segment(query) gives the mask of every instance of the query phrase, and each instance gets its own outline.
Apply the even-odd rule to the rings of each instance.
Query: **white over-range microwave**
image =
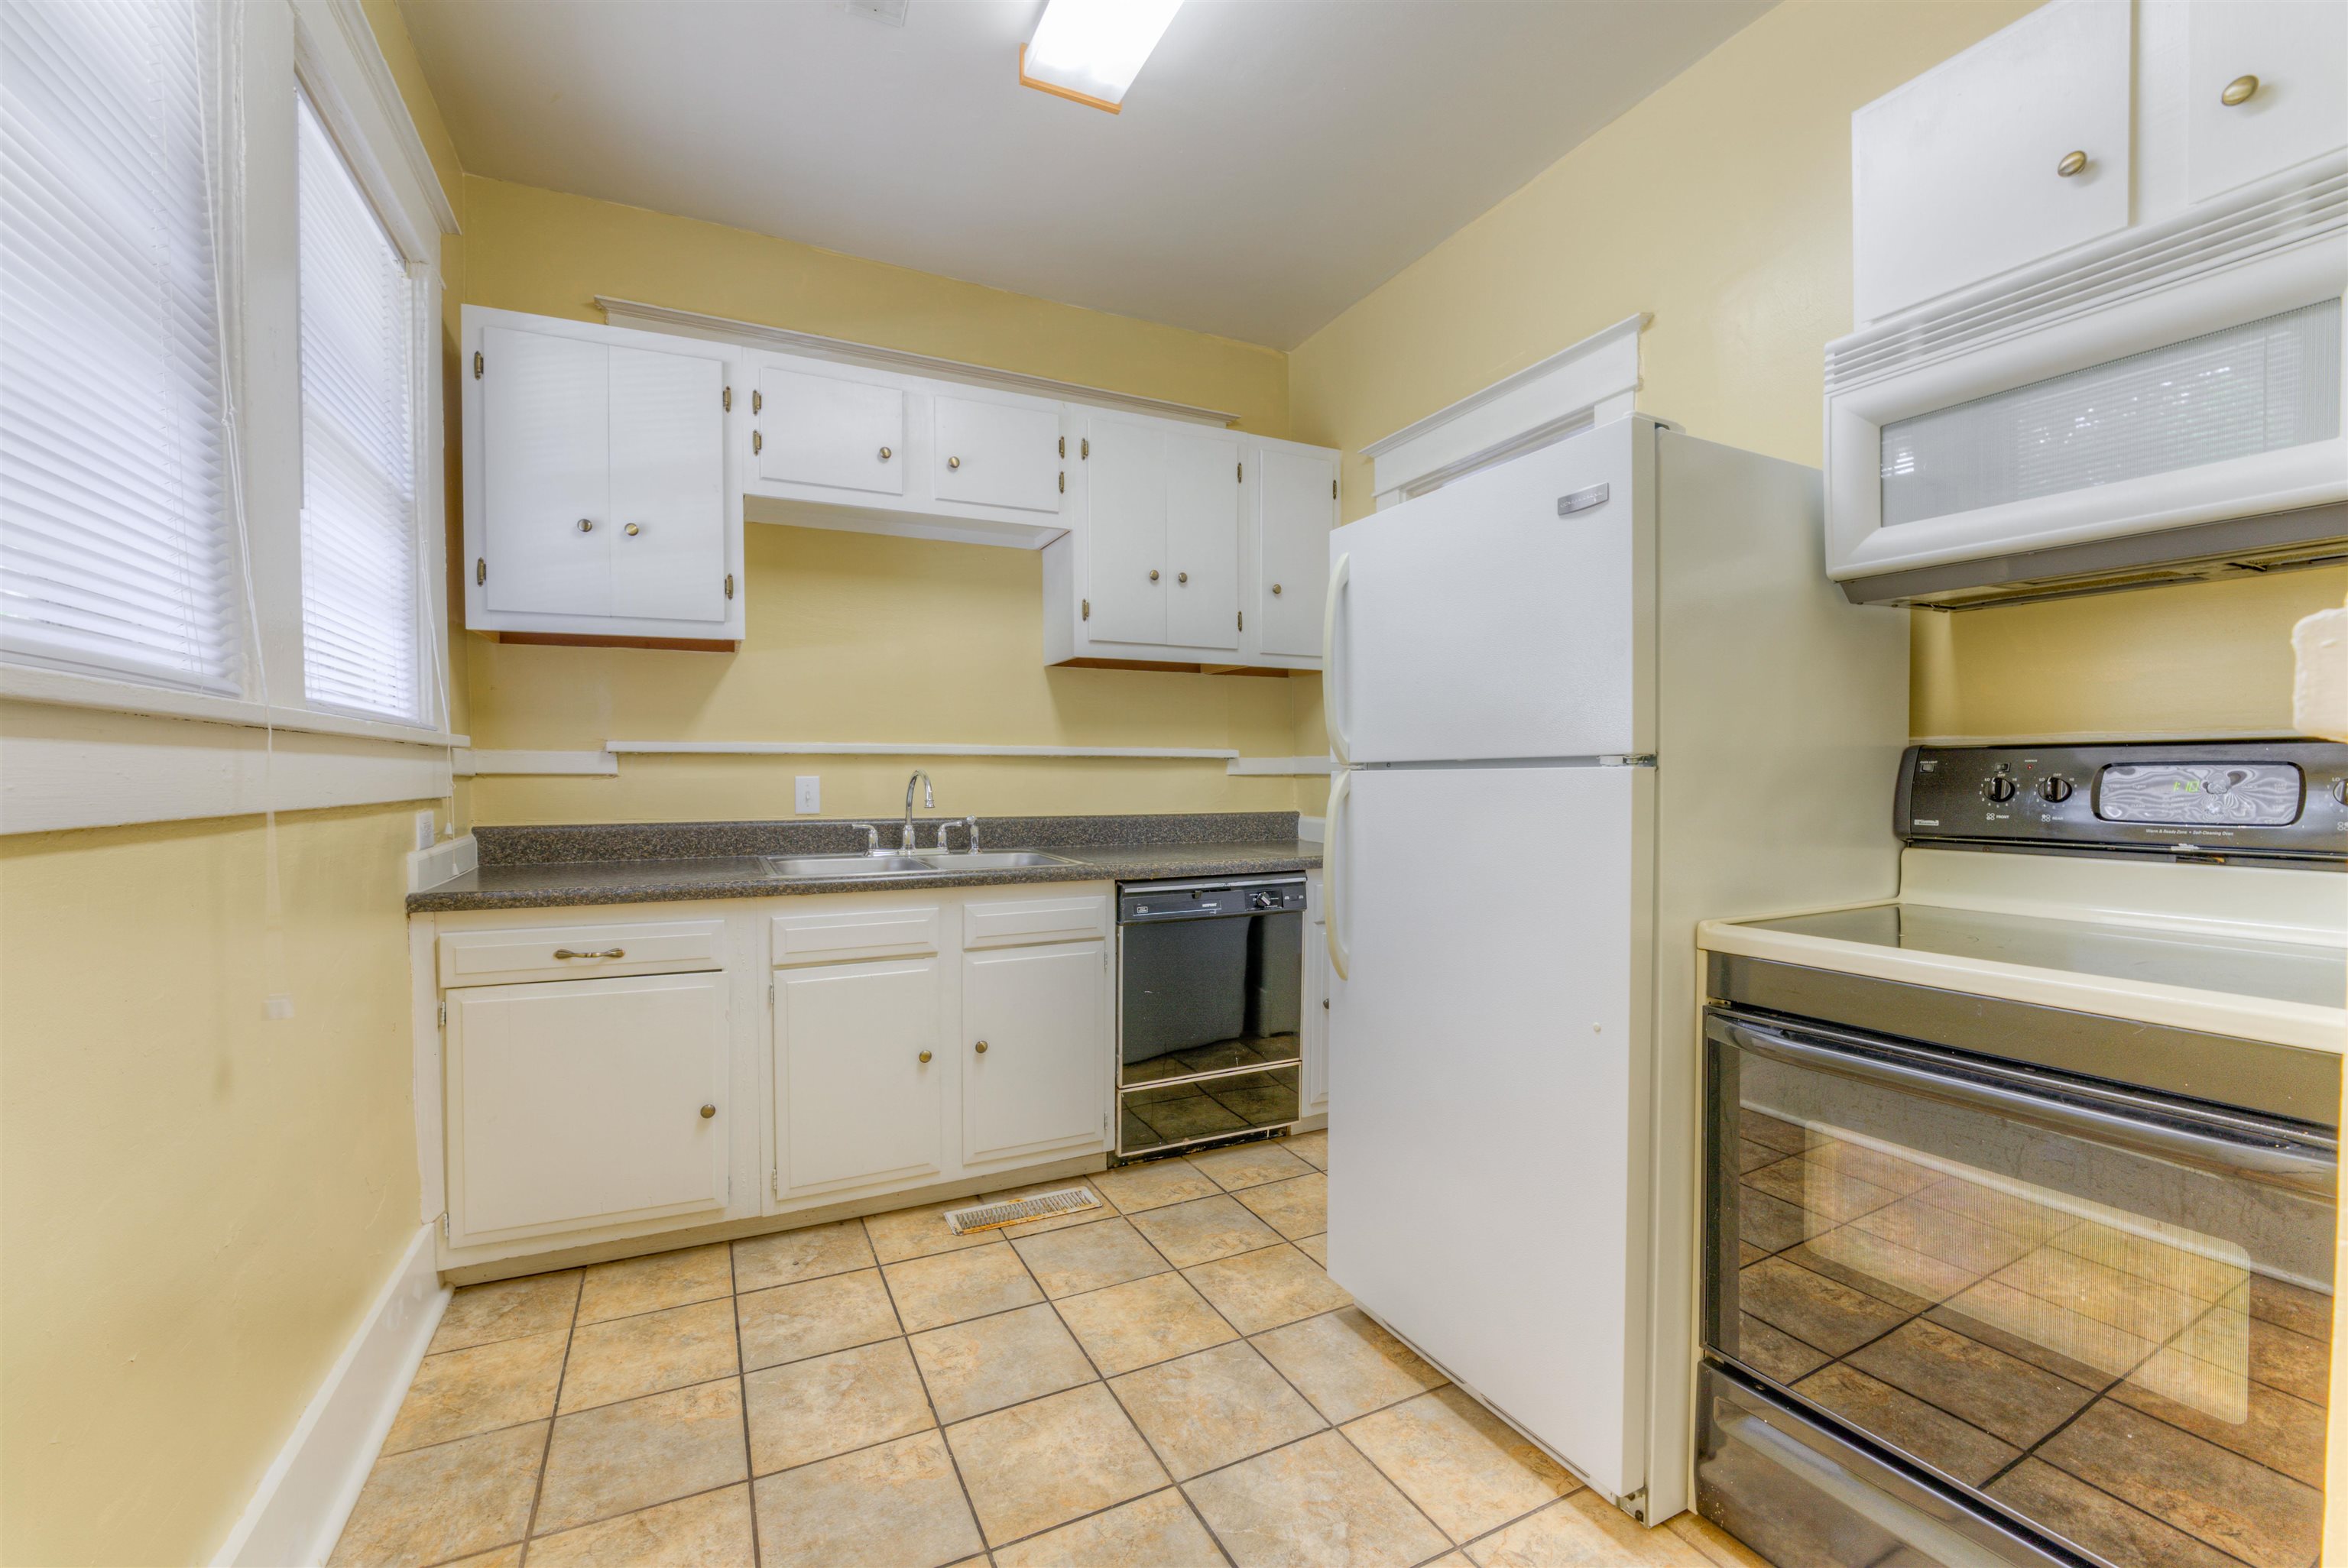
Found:
[[[2348,296],[2348,60],[2336,46],[2308,56],[2307,24],[2335,31],[2348,5],[2223,7],[2209,0],[2134,8],[2121,0],[2060,0],[1854,117],[1859,308],[1894,307],[1828,349],[1826,373],[1827,569],[1852,600],[1950,606],[2271,569],[2348,556],[2348,438],[2343,429],[2343,296]],[[1980,282],[1906,303],[1947,278],[1951,246],[1979,251],[1978,277],[2019,225],[2063,236],[2106,231]],[[2284,106],[2296,119],[2240,118],[2244,108]]]

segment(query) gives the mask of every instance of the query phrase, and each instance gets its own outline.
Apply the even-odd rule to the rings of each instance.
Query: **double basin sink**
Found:
[[[1068,858],[1030,850],[990,852],[925,851],[824,856],[763,856],[760,861],[767,876],[785,880],[875,880],[972,871],[989,871],[1078,864]]]

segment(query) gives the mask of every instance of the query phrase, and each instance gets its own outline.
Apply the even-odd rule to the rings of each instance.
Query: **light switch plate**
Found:
[[[819,775],[798,775],[796,780],[795,810],[800,814],[813,814],[820,811],[820,780]]]
[[[436,840],[436,818],[434,810],[426,809],[416,812],[414,821],[414,848],[418,851],[430,850]]]

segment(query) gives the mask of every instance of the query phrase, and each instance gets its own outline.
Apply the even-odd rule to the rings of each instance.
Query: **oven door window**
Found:
[[[1303,912],[1287,910],[1253,916],[1187,919],[1123,925],[1120,1010],[1120,1153],[1128,1155],[1294,1122],[1300,1117]]]
[[[2105,1563],[2308,1564],[2320,1545],[2334,1235],[2333,1163],[2322,1136],[2281,1127],[2262,1143],[2234,1119],[2150,1118],[2133,1127],[2085,1102],[2018,1100],[1995,1074],[1937,1084],[1909,1078],[1925,1052],[1838,1065],[1834,1039],[1715,1012],[1707,1020],[1707,1340],[1710,1348],[1884,1447]]]

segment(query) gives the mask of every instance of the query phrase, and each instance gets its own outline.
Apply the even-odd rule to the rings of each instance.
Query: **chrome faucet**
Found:
[[[978,818],[973,814],[963,819],[967,831],[967,851],[974,856],[980,850],[978,829]]]
[[[918,784],[922,787],[924,808],[935,808],[933,787],[929,775],[922,770],[915,769],[909,779],[905,799],[905,810],[901,840],[901,852],[911,853],[917,847],[912,816],[914,786]]]

